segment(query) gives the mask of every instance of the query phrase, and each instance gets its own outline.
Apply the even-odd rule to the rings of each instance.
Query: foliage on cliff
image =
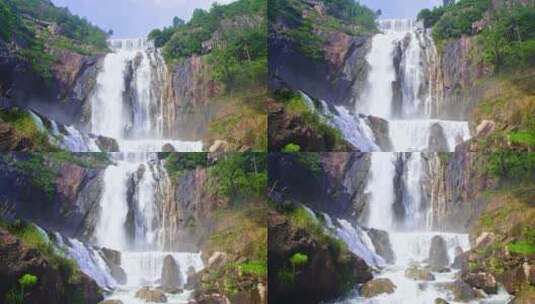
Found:
[[[376,22],[375,24],[376,13],[355,1],[349,0],[327,0],[314,2],[302,0],[275,0],[270,2],[268,14],[270,22],[270,32],[276,32],[279,37],[284,37],[294,42],[301,52],[309,57],[320,61],[324,59],[323,47],[326,42],[327,34],[335,32],[342,32],[351,36],[368,35],[377,31]]]
[[[325,119],[309,107],[301,94],[287,90],[279,90],[272,93],[273,101],[268,108],[269,112],[269,124],[268,128],[269,140],[269,149],[272,151],[282,151],[291,147],[300,151],[318,152],[327,151],[350,151],[354,149],[343,138],[341,132],[337,129],[329,125]]]
[[[55,247],[45,234],[34,225],[19,220],[9,223],[0,219],[0,230],[4,230],[21,242],[24,252],[18,252],[22,255],[31,256],[31,258],[17,265],[9,265],[8,268],[3,268],[5,278],[11,275],[18,266],[22,270],[34,271],[31,273],[26,273],[20,280],[26,276],[25,280],[31,279],[38,295],[42,295],[47,293],[46,289],[52,284],[58,289],[53,292],[61,296],[61,303],[85,303],[86,293],[91,291],[85,290],[81,286],[87,284],[88,279],[80,270],[76,262],[65,257],[65,255],[60,249]],[[3,282],[3,289],[9,286],[16,289],[15,281],[10,282]],[[14,257],[7,254],[14,254],[7,249],[2,252],[7,255],[3,259],[11,259]],[[6,303],[17,303],[9,301],[14,299],[13,298],[8,291],[6,298]],[[35,301],[36,296],[34,294],[31,299],[25,299],[27,295],[22,295],[23,300],[30,302]],[[51,301],[57,301],[57,299],[48,299]],[[12,250],[17,247],[13,246]]]
[[[265,14],[266,4],[264,0],[240,0],[226,5],[213,4],[210,10],[196,9],[190,21],[180,26],[169,27],[162,30],[156,29],[149,34],[149,39],[154,41],[156,46],[162,48],[164,57],[168,63],[195,55],[209,54],[214,68],[213,72],[215,79],[222,81],[228,89],[255,84],[260,84],[265,82],[267,59],[266,32]]]
[[[247,303],[266,303],[265,293],[267,286],[267,246],[266,203],[264,198],[259,199],[251,198],[238,206],[219,210],[214,219],[214,230],[204,244],[202,250],[207,256],[211,256],[214,252],[224,252],[226,256],[224,263],[207,268],[202,274],[201,285],[198,293],[204,293],[217,292],[227,297],[232,303],[241,299]],[[264,286],[263,290],[259,289],[259,284]]]
[[[107,51],[107,34],[84,19],[70,13],[67,8],[57,8],[48,0],[0,0],[0,38],[6,42],[15,44],[16,54],[30,63],[34,71],[46,78],[51,77],[51,67],[54,61],[54,50],[67,49],[85,55],[103,52]]]

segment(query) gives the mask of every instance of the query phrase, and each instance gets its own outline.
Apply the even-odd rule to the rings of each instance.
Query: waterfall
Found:
[[[404,274],[410,265],[425,265],[428,259],[433,237],[439,236],[445,240],[449,260],[454,261],[455,251],[458,247],[465,251],[470,249],[468,234],[464,234],[432,231],[428,230],[431,226],[428,222],[429,207],[425,203],[423,197],[423,184],[426,167],[422,153],[371,153],[371,162],[366,190],[369,196],[367,225],[371,228],[381,229],[388,233],[391,246],[395,256],[395,262],[391,264],[378,264],[370,253],[375,251],[372,241],[367,241],[363,232],[347,223],[340,221],[341,239],[345,241],[352,252],[364,259],[371,266],[379,265],[381,269],[374,277],[379,278],[387,278],[397,287],[392,294],[384,294],[368,299],[359,296],[357,292],[338,303],[419,304],[432,303],[440,297],[452,302],[453,296],[442,284],[450,283],[456,280],[459,271],[453,270],[444,273],[432,272],[436,280],[425,282],[425,288],[422,288],[424,282],[411,279]],[[504,291],[485,299],[486,303],[506,303],[509,297]],[[400,204],[402,211],[397,208],[393,204]],[[395,224],[394,218],[401,222]],[[403,213],[401,217],[398,212]]]
[[[340,130],[345,139],[362,151],[370,152],[379,151],[407,152],[414,151],[428,151],[453,152],[457,145],[472,138],[468,121],[440,120],[439,105],[444,99],[444,90],[438,52],[429,31],[422,28],[421,24],[407,19],[379,20],[378,25],[382,32],[377,34],[372,38],[370,51],[366,57],[369,67],[366,85],[361,91],[353,110],[338,105],[330,107],[323,102],[321,114],[330,125]],[[385,127],[370,123],[370,117],[383,119]]]
[[[112,138],[118,141],[120,151],[132,151],[155,152],[161,151],[164,144],[170,144],[176,151],[185,152],[202,151],[202,142],[186,142],[171,138],[165,138],[164,129],[164,102],[162,94],[162,89],[166,80],[167,69],[159,50],[153,47],[151,43],[143,39],[127,39],[125,40],[113,40],[108,43],[114,51],[104,58],[102,69],[97,76],[96,87],[91,98],[91,133]]]
[[[369,227],[385,230],[389,230],[393,224],[393,209],[394,195],[393,190],[394,186],[393,184],[395,168],[393,161],[393,154],[386,152],[371,153],[371,164],[369,173],[368,182],[366,189],[366,193],[370,194],[369,211],[369,217],[367,223]]]
[[[157,153],[115,153],[111,155],[115,163],[106,168],[103,183],[104,187],[100,202],[100,215],[95,232],[95,237],[99,246],[115,249],[121,251],[121,266],[126,273],[127,283],[113,293],[112,298],[122,300],[126,303],[136,302],[134,297],[136,290],[144,286],[158,287],[160,281],[165,257],[171,255],[179,267],[183,285],[187,279],[187,272],[192,270],[199,271],[204,267],[200,253],[170,252],[164,251],[166,230],[166,221],[169,216],[162,207],[165,199],[163,191],[168,191],[169,181],[163,162],[159,160]],[[187,303],[188,293],[183,294],[169,297],[178,297],[169,303]]]

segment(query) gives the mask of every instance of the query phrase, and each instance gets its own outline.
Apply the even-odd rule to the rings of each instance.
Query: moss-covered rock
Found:
[[[375,279],[365,283],[361,288],[360,292],[363,297],[368,298],[374,297],[383,294],[390,294],[394,292],[397,287],[393,284],[391,280],[384,278],[386,279]]]

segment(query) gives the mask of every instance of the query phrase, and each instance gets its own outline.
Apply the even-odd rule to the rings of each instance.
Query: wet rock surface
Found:
[[[162,269],[161,281],[161,285],[162,289],[166,292],[172,293],[173,292],[177,292],[178,287],[182,284],[179,265],[176,262],[172,255],[167,255],[164,259]]]
[[[471,286],[478,289],[482,289],[487,294],[497,294],[498,288],[497,282],[494,276],[491,274],[483,272],[471,272],[462,274],[462,280]]]
[[[395,254],[392,248],[388,232],[376,229],[369,229],[368,233],[371,239],[377,254],[384,258],[387,263],[393,264],[395,260]]]
[[[448,267],[449,263],[449,259],[447,249],[446,241],[440,236],[434,236],[431,241],[431,246],[430,248],[428,262],[430,266],[432,271],[440,271]]]
[[[435,276],[431,273],[431,269],[429,267],[425,267],[417,264],[411,264],[405,271],[405,276],[411,279],[419,281],[431,281],[435,280]]]
[[[167,303],[167,298],[164,293],[163,291],[156,289],[150,289],[149,287],[145,287],[140,289],[136,292],[135,297],[147,301],[145,302],[163,303]]]
[[[42,299],[46,299],[47,303],[54,304],[69,304],[74,300],[73,295],[67,292],[75,290],[76,294],[83,303],[94,304],[98,303],[104,299],[97,284],[85,274],[80,272],[77,280],[73,280],[54,266],[50,258],[44,255],[37,249],[27,247],[18,239],[10,233],[2,228],[0,228],[0,275],[0,298],[4,298],[7,292],[12,288],[16,287],[16,282],[25,274],[31,274],[37,277],[37,283],[26,296],[24,300],[25,303],[42,303]]]
[[[371,270],[362,259],[346,251],[340,252],[336,255],[330,246],[321,242],[306,230],[295,227],[283,216],[274,213],[269,215],[268,253],[269,257],[268,264],[268,279],[270,283],[268,291],[270,301],[289,303],[293,301],[301,303],[316,303],[323,300],[329,300],[341,295],[346,291],[343,286],[337,283],[343,280],[351,286],[372,280]],[[308,263],[296,271],[294,279],[295,284],[291,286],[276,278],[288,268],[287,261],[296,252],[308,255]]]
[[[377,296],[381,294],[389,294],[394,293],[396,287],[391,280],[387,279],[375,279],[366,283],[361,287],[360,292],[363,297],[369,298]]]

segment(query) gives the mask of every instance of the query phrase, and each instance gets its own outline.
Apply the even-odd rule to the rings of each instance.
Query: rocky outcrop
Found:
[[[445,289],[449,291],[453,294],[454,301],[465,302],[469,302],[474,300],[482,296],[467,284],[461,280],[457,280],[450,283],[444,283],[438,284],[438,286]]]
[[[411,264],[405,271],[405,276],[408,278],[419,281],[431,281],[435,280],[435,276],[431,273],[431,268],[429,267],[423,267],[417,264]]]
[[[98,136],[95,142],[102,152],[119,152],[119,146],[116,140],[112,138],[102,136]]]
[[[182,283],[179,267],[172,255],[167,255],[164,259],[162,269],[161,281],[160,282],[162,289],[166,292],[172,293],[176,292]]]
[[[69,272],[61,271],[48,256],[46,256],[37,249],[31,248],[24,245],[21,241],[4,229],[0,228],[0,266],[0,298],[4,299],[6,294],[10,289],[15,288],[18,280],[25,274],[30,274],[37,277],[37,283],[31,290],[27,291],[24,299],[24,303],[33,304],[43,303],[44,302],[54,304],[69,304],[75,301],[82,301],[83,303],[94,304],[99,303],[103,298],[100,290],[96,283],[82,272],[77,273],[77,280],[72,280],[69,276]]]
[[[269,216],[268,253],[269,258],[268,262],[269,300],[275,303],[316,303],[334,298],[341,295],[357,284],[366,282],[372,279],[371,271],[364,261],[346,250],[334,250],[332,243],[325,242],[305,229],[296,227],[283,216],[272,211]],[[292,270],[289,260],[296,252],[308,256],[308,263]]]
[[[88,112],[88,99],[95,86],[97,73],[100,67],[101,55],[93,56],[84,56],[69,50],[56,50],[51,55],[56,59],[52,67],[52,79],[44,79],[32,70],[30,64],[19,57],[3,43],[0,46],[0,84],[3,107],[11,107],[16,106],[23,109],[32,109],[57,122],[67,125],[78,124],[82,121],[81,125],[89,121],[86,117]]]
[[[269,184],[273,186],[271,194],[272,198],[275,202],[282,203],[286,201],[298,201],[317,211],[326,213],[333,217],[340,218],[357,218],[364,217],[367,213],[366,208],[368,196],[365,192],[367,178],[370,164],[370,155],[363,153],[322,153],[320,154],[270,154],[268,160]],[[310,168],[317,168],[314,172]]]
[[[431,242],[431,246],[429,252],[428,263],[433,271],[440,271],[445,268],[449,266],[449,260],[446,241],[442,237],[437,235],[432,238]]]
[[[294,144],[299,145],[301,151],[315,152],[342,151],[357,151],[356,147],[345,141],[337,145],[336,139],[328,134],[323,134],[308,124],[302,116],[292,114],[287,112],[281,104],[271,100],[267,101],[268,117],[268,125],[269,147],[270,151],[282,151],[285,146],[289,144]]]
[[[3,122],[0,118],[0,151],[29,151],[34,148],[34,144],[32,143],[31,139],[23,137],[18,136],[16,129],[11,126],[7,123]]]
[[[386,279],[375,279],[365,283],[360,289],[360,293],[363,297],[368,298],[374,297],[383,294],[390,294],[394,292],[397,287],[393,284],[391,280],[384,278]]]
[[[52,161],[39,167],[39,171],[24,170],[19,166],[15,166],[4,157],[0,162],[0,189],[10,189],[10,191],[0,191],[0,204],[5,211],[3,216],[12,217],[18,217],[35,223],[44,228],[60,232],[65,236],[83,239],[88,239],[92,237],[100,210],[99,204],[102,188],[103,169],[83,167],[69,162],[59,163]],[[29,154],[14,155],[19,165],[33,160],[36,156]],[[51,189],[44,188],[42,184],[36,183],[34,178],[42,178],[46,174],[52,174],[52,180],[45,180]]]
[[[365,57],[371,46],[371,41],[369,37],[352,37],[340,32],[325,33],[325,41],[324,45],[325,59],[319,61],[308,57],[299,50],[295,43],[282,35],[270,35],[268,49],[270,55],[269,66],[270,77],[269,84],[272,89],[287,88],[304,91],[308,95],[331,104],[355,105],[365,84],[369,67]]]
[[[431,152],[436,152],[449,151],[448,142],[442,127],[440,124],[436,123],[432,125],[430,129],[430,133],[428,141],[428,151]]]
[[[376,229],[369,229],[368,234],[372,241],[376,253],[380,256],[384,258],[387,263],[393,264],[395,260],[395,255],[391,245],[389,236],[388,232]]]
[[[164,127],[165,125],[164,135],[173,138],[179,138],[183,140],[198,140],[206,135],[208,124],[215,116],[220,106],[216,101],[216,96],[220,95],[223,91],[221,85],[212,79],[209,75],[210,66],[205,56],[192,56],[171,67],[167,74],[165,87],[163,93],[163,97],[166,101],[162,110],[166,115],[164,118]]]
[[[139,298],[147,302],[162,303],[167,303],[167,298],[165,294],[161,290],[155,289],[151,289],[148,287],[144,287],[137,291],[135,295],[136,298]]]
[[[488,273],[482,272],[469,272],[462,275],[462,280],[474,288],[483,290],[487,294],[497,294],[498,288],[497,282],[493,275]]]
[[[118,284],[126,284],[127,280],[127,276],[125,271],[121,266],[121,252],[114,250],[106,248],[102,248],[100,251],[110,271],[111,276],[115,279]]]

